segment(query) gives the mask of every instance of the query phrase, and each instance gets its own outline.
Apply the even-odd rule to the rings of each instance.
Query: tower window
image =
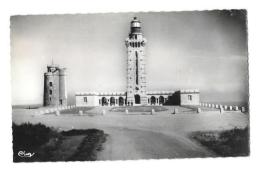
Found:
[[[84,102],[87,102],[87,97],[82,98],[84,99]]]
[[[49,82],[49,86],[53,86],[52,82]]]
[[[52,95],[52,90],[49,90],[49,94]]]
[[[192,95],[188,95],[188,100],[192,101],[190,100],[192,100]]]

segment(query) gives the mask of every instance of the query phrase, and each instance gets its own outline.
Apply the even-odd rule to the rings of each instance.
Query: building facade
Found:
[[[147,42],[143,35],[141,28],[141,23],[135,16],[130,25],[130,32],[125,42],[127,50],[127,85],[126,92],[104,92],[106,93],[91,92],[77,93],[75,94],[76,100],[76,106],[127,106],[150,105],[199,105],[200,101],[200,94],[199,90],[190,90],[168,91],[147,91],[147,87],[145,65],[145,46]]]
[[[153,105],[157,106],[162,105],[175,105],[190,106],[199,105],[200,101],[200,94],[199,90],[181,90],[179,91],[147,91],[147,101],[144,105]],[[131,105],[127,103],[127,92],[108,92],[104,93],[92,92],[80,92],[75,94],[76,100],[76,106],[136,106],[136,104]]]
[[[52,106],[67,105],[67,97],[66,78],[66,68],[61,68],[52,64],[52,65],[47,66],[47,71],[48,72],[44,73],[44,98],[43,102],[44,106]]]

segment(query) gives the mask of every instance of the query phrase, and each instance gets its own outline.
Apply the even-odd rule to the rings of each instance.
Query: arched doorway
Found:
[[[156,99],[153,95],[150,100],[151,104],[151,105],[155,105],[156,103]]]
[[[164,98],[165,97],[161,96],[159,98],[159,104],[162,105],[164,104]]]
[[[110,106],[114,106],[115,104],[115,99],[116,98],[112,97],[110,99]]]
[[[102,97],[102,106],[107,106],[108,102],[107,104],[107,99],[104,97]]]
[[[135,95],[135,104],[140,104],[140,95],[136,94],[138,95]]]
[[[119,106],[123,106],[124,104],[124,98],[123,97],[119,97]]]

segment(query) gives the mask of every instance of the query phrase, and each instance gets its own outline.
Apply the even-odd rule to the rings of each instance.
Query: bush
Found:
[[[237,128],[220,132],[218,131],[202,132],[198,132],[192,133],[191,137],[202,144],[204,146],[214,151],[217,155],[226,157],[231,156],[248,156],[249,154],[249,130],[247,126],[246,128],[242,129]]]
[[[102,149],[102,145],[106,140],[107,135],[101,130],[94,129],[78,130],[73,130],[58,132],[52,128],[46,126],[40,123],[36,124],[25,123],[20,125],[13,124],[13,162],[32,162],[39,161],[37,162],[56,161],[84,161],[88,160],[91,161],[96,160],[96,153]],[[27,152],[34,153],[36,155],[29,158],[20,157],[18,154],[19,151],[23,151]],[[65,141],[69,141],[67,143],[73,143],[73,145],[78,145],[76,150],[70,147]],[[73,138],[80,135],[84,137],[78,140]],[[65,144],[63,144],[64,140]]]
[[[56,137],[60,134],[51,128],[47,127],[44,125],[40,123],[34,125],[29,123],[25,123],[20,125],[16,125],[14,122],[12,126],[13,132],[13,149],[15,153],[20,150],[32,150],[48,142],[50,138],[55,137]]]

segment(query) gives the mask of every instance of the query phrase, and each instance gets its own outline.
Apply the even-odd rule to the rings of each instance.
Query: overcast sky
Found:
[[[43,100],[43,75],[46,71],[46,67],[53,59],[54,63],[67,68],[68,72],[67,82],[70,102],[74,102],[74,92],[95,91],[126,91],[126,48],[124,42],[130,30],[130,21],[135,15],[141,20],[143,33],[148,41],[146,48],[146,57],[147,87],[149,91],[164,90],[174,90],[190,88],[201,89],[201,101],[247,101],[248,87],[248,74],[246,11],[204,11],[202,12],[173,12],[151,13],[117,13],[95,14],[55,15],[39,15],[17,16],[11,17],[11,60],[12,94],[12,104],[41,104]]]

